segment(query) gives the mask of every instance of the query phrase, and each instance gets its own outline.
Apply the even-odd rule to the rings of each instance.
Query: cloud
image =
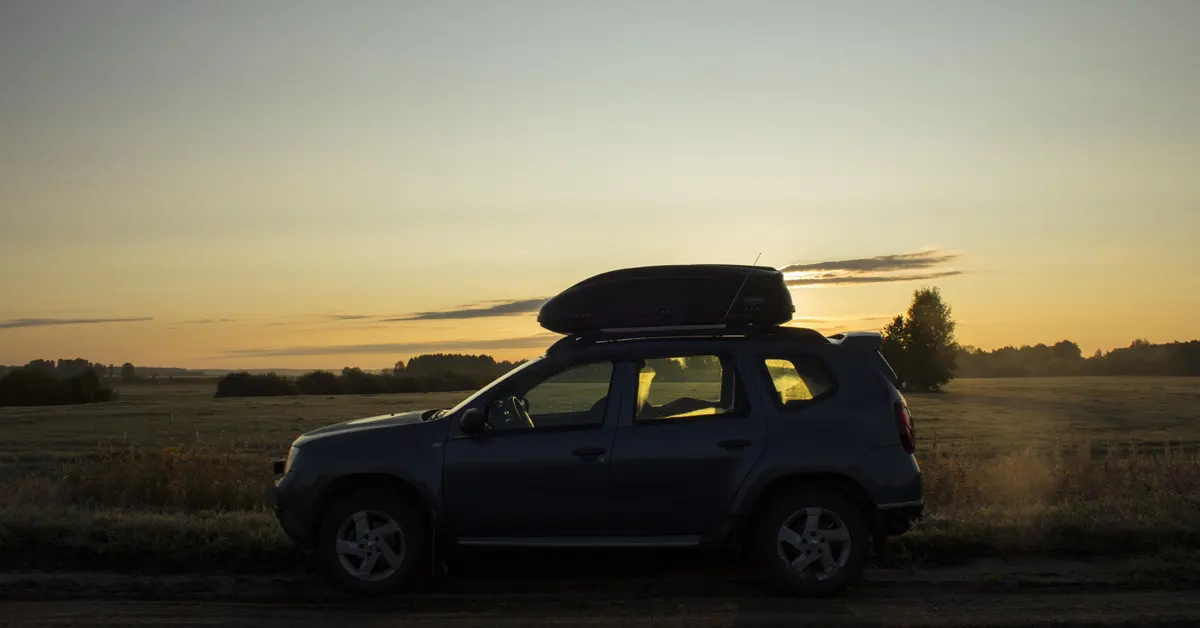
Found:
[[[792,322],[830,323],[841,322],[852,322],[882,320],[891,320],[892,315],[856,315],[854,316],[828,316],[824,317],[814,316],[800,316],[792,318]]]
[[[793,264],[780,269],[786,276],[788,286],[845,285],[927,280],[958,275],[963,271],[942,268],[960,257],[957,253],[934,250],[907,253],[882,255],[863,258]]]
[[[276,320],[272,322],[264,323],[264,326],[282,326],[318,324],[336,322],[355,321],[375,318],[371,316],[363,314],[299,314],[277,317],[286,320]]]
[[[562,336],[550,333],[523,337],[478,340],[464,339],[441,341],[385,343],[325,346],[305,346],[238,350],[226,352],[225,357],[272,357],[321,356],[351,354],[411,354],[434,351],[449,350],[467,351],[472,350],[516,349],[538,349],[546,347]]]
[[[72,325],[140,322],[151,321],[153,317],[125,317],[123,318],[73,318],[69,319],[53,318],[26,318],[12,319],[0,321],[0,329]]]
[[[884,255],[866,258],[798,264],[793,264],[780,269],[783,273],[826,271],[841,271],[854,273],[869,272],[890,272],[933,268],[958,259],[959,254],[932,250],[909,253]]]
[[[236,322],[236,319],[227,318],[215,319],[206,318],[202,319],[184,321],[185,324],[208,324],[223,323]]]
[[[925,280],[961,275],[962,271],[953,270],[933,273],[888,275],[824,274],[814,276],[787,278],[786,283],[790,286],[828,285],[863,284]]]
[[[535,312],[546,302],[546,298],[529,298],[525,299],[493,302],[493,304],[482,307],[476,306],[464,306],[456,309],[437,311],[421,312],[402,317],[381,319],[386,322],[392,322],[422,320],[435,320],[468,319],[505,316]]]

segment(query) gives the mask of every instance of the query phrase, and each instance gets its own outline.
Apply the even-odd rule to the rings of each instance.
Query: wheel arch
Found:
[[[800,471],[777,476],[762,484],[745,502],[740,528],[735,533],[740,540],[745,541],[747,536],[753,533],[767,505],[778,496],[792,490],[817,487],[832,489],[850,498],[860,509],[866,521],[871,523],[875,514],[875,504],[869,493],[861,483],[850,476],[842,473],[822,471]]]
[[[417,506],[427,528],[432,532],[441,519],[433,500],[420,490],[414,482],[390,473],[376,472],[360,472],[337,477],[329,481],[322,487],[313,503],[313,538],[316,539],[323,517],[330,506],[339,498],[352,492],[364,489],[376,488],[391,491],[402,497],[407,501]]]

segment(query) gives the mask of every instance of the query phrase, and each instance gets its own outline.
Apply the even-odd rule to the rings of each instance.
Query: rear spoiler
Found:
[[[866,352],[878,351],[881,346],[883,337],[879,332],[860,332],[854,332],[840,333],[828,337],[831,342],[853,349]]]
[[[879,351],[882,345],[882,334],[875,332],[849,332],[832,335],[828,337],[831,342],[855,351],[870,355],[877,367],[886,378],[891,382],[893,386],[897,385],[898,377],[894,370]]]

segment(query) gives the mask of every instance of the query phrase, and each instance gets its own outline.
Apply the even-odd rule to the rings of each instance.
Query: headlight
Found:
[[[284,471],[285,474],[290,471],[292,467],[299,450],[297,446],[292,446],[289,451],[285,464]]]

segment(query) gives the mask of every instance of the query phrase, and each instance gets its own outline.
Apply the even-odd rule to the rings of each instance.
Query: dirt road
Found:
[[[334,626],[375,627],[398,626],[456,626],[488,628],[519,626],[616,626],[741,627],[811,625],[830,626],[1004,626],[1196,625],[1200,620],[1200,594],[1192,592],[1086,591],[1043,590],[1036,592],[944,592],[934,588],[866,591],[836,600],[805,601],[774,597],[747,598],[716,595],[705,597],[599,598],[590,594],[556,595],[508,593],[464,599],[458,595],[429,595],[398,598],[390,604],[376,603],[337,604],[251,603],[220,601],[70,600],[0,601],[0,626],[59,627],[159,626],[300,627]]]
[[[780,594],[755,571],[711,564],[709,560],[634,562],[572,554],[563,559],[569,566],[524,565],[506,561],[479,564],[418,591],[381,598],[363,598],[344,594],[315,576],[299,573],[262,576],[219,574],[150,575],[85,573],[0,574],[0,627],[217,626],[347,626],[358,628],[397,626],[461,626],[487,628],[538,626],[669,626],[695,628],[813,625],[826,626],[1103,626],[1200,625],[1200,591],[1159,579],[1153,588],[1130,588],[1127,563],[1092,563],[1046,560],[1011,562],[993,559],[950,568],[911,570],[872,569],[846,596],[825,600],[801,600]]]

